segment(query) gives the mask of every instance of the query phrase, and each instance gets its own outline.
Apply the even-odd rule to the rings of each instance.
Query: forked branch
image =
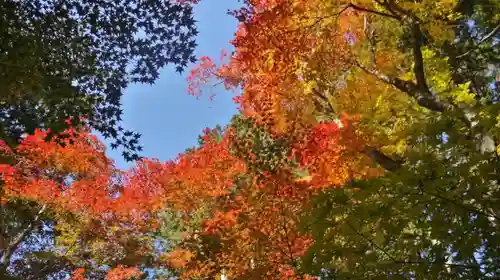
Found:
[[[373,76],[379,80],[400,90],[406,93],[410,96],[416,100],[417,104],[428,109],[432,111],[439,112],[444,112],[449,105],[443,101],[439,100],[439,98],[431,93],[427,88],[423,88],[413,82],[391,77],[382,73],[375,69],[369,68],[364,65],[360,62],[356,60],[355,65],[361,69],[365,72]]]

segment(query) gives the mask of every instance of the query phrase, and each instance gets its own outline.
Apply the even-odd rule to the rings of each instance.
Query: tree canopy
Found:
[[[32,203],[36,218],[25,222],[21,215],[14,220],[24,228],[49,216],[52,223],[39,230],[58,242],[41,251],[53,254],[43,260],[50,275],[73,273],[73,279],[134,279],[148,275],[162,280],[172,276],[182,279],[496,279],[500,278],[500,207],[500,140],[498,50],[500,23],[500,2],[491,0],[361,0],[357,1],[291,0],[246,0],[242,8],[231,12],[240,22],[233,41],[234,52],[224,52],[220,61],[203,56],[188,78],[188,93],[199,97],[208,81],[219,81],[236,92],[235,100],[241,111],[225,126],[203,131],[198,145],[165,162],[145,158],[129,171],[117,170],[105,155],[103,146],[84,128],[67,129],[65,142],[44,141],[47,130],[39,129],[13,149],[4,144],[3,191],[8,203]],[[22,242],[10,237],[2,256],[31,242],[26,235]]]
[[[151,1],[124,0],[116,1],[52,1],[8,1],[0,3],[0,24],[2,30],[0,34],[0,73],[1,92],[0,119],[2,138],[9,138],[14,144],[23,133],[33,133],[36,128],[51,128],[55,134],[66,129],[65,120],[71,119],[75,125],[83,116],[90,127],[113,141],[113,147],[123,147],[126,160],[137,160],[140,147],[138,142],[139,134],[121,128],[122,109],[120,98],[129,83],[152,84],[159,76],[159,69],[172,64],[179,73],[191,62],[195,61],[194,53],[196,29],[191,6],[163,0]]]
[[[304,171],[300,183],[307,183],[311,199],[299,213],[306,209],[300,229],[312,236],[311,246],[297,263],[290,257],[287,262],[296,272],[338,278],[373,279],[391,276],[404,279],[492,279],[499,276],[496,258],[498,250],[497,231],[498,163],[498,55],[497,51],[499,24],[497,1],[286,1],[247,1],[246,6],[233,14],[241,21],[233,42],[235,52],[219,64],[206,57],[189,79],[191,94],[201,94],[199,87],[209,77],[223,80],[226,86],[241,88],[241,95],[237,98],[243,115],[253,120],[277,139],[291,139],[291,156]],[[237,279],[246,277],[237,270],[228,269],[227,274]],[[299,214],[288,214],[284,220],[293,222]],[[351,117],[349,121],[337,122],[344,113]],[[285,186],[292,175],[287,175],[278,185]],[[213,263],[225,263],[218,255]],[[271,233],[268,238],[280,239]],[[245,224],[244,213],[240,221]]]
[[[88,247],[77,251],[73,245],[83,231],[88,244],[88,233],[95,229],[94,220],[103,219],[86,215],[83,221],[79,221],[82,209],[94,208],[99,201],[100,211],[113,211],[102,207],[110,202],[104,198],[110,192],[104,188],[110,179],[116,180],[121,177],[104,154],[104,145],[88,134],[91,130],[111,139],[111,148],[123,148],[123,156],[127,161],[139,159],[141,148],[139,141],[140,134],[124,129],[121,122],[122,115],[121,98],[126,87],[132,83],[152,84],[159,76],[160,69],[168,65],[180,72],[191,62],[195,61],[194,53],[196,29],[191,5],[171,1],[137,1],[133,0],[115,1],[7,1],[0,2],[0,138],[3,144],[1,162],[13,167],[3,169],[4,175],[0,189],[1,220],[0,241],[0,279],[7,277],[6,270],[24,279],[45,279],[52,274],[71,270],[77,260],[80,265],[95,248]],[[102,260],[111,265],[124,256]],[[135,245],[120,246],[134,248],[139,244],[139,235],[135,233]],[[75,183],[77,193],[65,190]],[[71,236],[73,244],[60,241]],[[117,233],[134,232],[133,228]],[[101,230],[110,226],[103,224]],[[107,244],[115,244],[116,240]],[[54,146],[57,142],[61,147]]]

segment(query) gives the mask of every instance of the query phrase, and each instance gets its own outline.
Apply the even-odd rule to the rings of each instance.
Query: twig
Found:
[[[385,255],[393,261],[396,262],[399,261],[396,259],[388,253],[385,249],[378,245],[373,241],[367,237],[363,234],[357,231],[350,223],[346,221],[346,224],[358,235],[368,242],[374,247],[380,251]]]
[[[10,263],[12,255],[16,250],[21,242],[25,239],[26,235],[33,229],[40,219],[41,215],[46,209],[46,205],[43,205],[39,211],[37,213],[34,218],[32,222],[29,223],[27,227],[22,230],[9,244],[8,246],[3,253],[2,257],[0,259],[0,267],[7,267]]]
[[[462,54],[457,56],[456,58],[460,58],[464,57],[468,55],[475,50],[483,43],[492,38],[500,29],[500,25],[497,25],[494,29],[479,41],[478,44],[475,45],[475,47],[466,52]]]
[[[351,3],[347,5],[347,8],[352,8],[356,10],[374,14],[385,17],[391,18],[400,21],[402,20],[402,18],[396,14],[390,14],[369,9]]]
[[[325,19],[327,19],[333,17],[337,17],[341,15],[343,13],[350,8],[354,9],[355,10],[369,13],[377,15],[394,19],[400,21],[402,20],[399,16],[394,14],[390,14],[370,9],[350,3],[339,9],[341,10],[333,15],[332,15],[321,17],[317,17],[315,22],[312,24],[306,27],[307,28],[311,28],[315,26]]]
[[[500,217],[497,216],[493,214],[489,214],[477,209],[477,208],[473,207],[469,207],[454,200],[450,198],[445,197],[439,194],[438,194],[425,190],[424,185],[422,181],[419,181],[419,186],[421,191],[429,195],[440,199],[446,201],[459,207],[467,211],[489,218],[493,218],[500,221]]]

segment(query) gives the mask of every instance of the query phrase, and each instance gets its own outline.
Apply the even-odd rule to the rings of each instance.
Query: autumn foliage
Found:
[[[314,243],[310,234],[300,231],[300,221],[304,209],[309,205],[311,196],[324,189],[340,187],[347,182],[379,174],[379,170],[368,166],[368,157],[360,152],[364,149],[364,138],[355,131],[357,119],[344,115],[337,120],[318,121],[315,116],[314,91],[302,70],[308,62],[316,59],[314,50],[318,47],[317,35],[302,32],[303,23],[298,12],[314,9],[315,1],[260,1],[246,6],[233,14],[244,19],[233,42],[236,52],[234,56],[222,55],[223,63],[218,67],[209,57],[202,57],[199,67],[193,70],[188,80],[190,94],[200,97],[202,85],[214,78],[222,79],[227,88],[242,86],[243,94],[235,100],[241,107],[243,118],[267,135],[267,142],[286,138],[288,152],[278,164],[269,170],[267,162],[275,160],[271,155],[255,155],[255,148],[238,147],[241,140],[254,142],[249,145],[262,148],[258,140],[241,137],[241,126],[230,126],[219,134],[209,130],[205,131],[199,147],[192,149],[165,163],[154,160],[144,160],[128,171],[118,171],[104,155],[104,146],[86,131],[67,130],[62,144],[53,140],[46,142],[47,132],[39,131],[23,140],[15,151],[5,150],[19,162],[3,168],[8,196],[32,200],[60,211],[66,211],[100,221],[106,221],[106,227],[118,222],[141,229],[152,221],[156,223],[154,214],[164,207],[180,212],[188,219],[192,212],[205,208],[206,215],[197,230],[184,233],[180,247],[167,254],[166,264],[181,272],[182,278],[199,277],[224,273],[232,277],[249,277],[263,279],[307,279],[311,277],[299,271],[300,259]],[[342,49],[349,45],[338,34],[347,32],[330,30],[331,40],[323,43]],[[352,25],[357,21],[355,16],[342,15],[343,19],[341,26]],[[337,63],[341,69],[341,57],[333,52],[326,63]],[[108,277],[128,276],[115,269],[108,273]],[[55,168],[57,180],[44,172]],[[83,270],[76,270],[74,278],[83,277]],[[274,38],[269,41],[269,34],[274,34]],[[33,173],[37,168],[43,172]],[[263,51],[254,47],[263,46]]]
[[[140,276],[141,274],[137,269],[133,268],[124,268],[123,266],[119,266],[113,269],[112,269],[107,273],[106,280],[125,280]],[[72,275],[71,280],[88,280],[84,276],[85,269],[78,269],[74,271]]]
[[[71,235],[78,236],[82,250],[91,247],[92,259],[104,264],[113,263],[106,279],[126,279],[139,276],[139,265],[146,263],[173,271],[182,279],[212,279],[224,275],[232,279],[314,279],[323,274],[344,279],[383,279],[389,275],[406,279],[494,279],[500,274],[497,263],[500,243],[493,233],[499,230],[498,142],[500,127],[497,85],[493,86],[493,77],[484,75],[491,67],[493,45],[485,50],[468,46],[474,39],[455,29],[468,18],[487,17],[485,10],[467,15],[459,1],[391,1],[247,0],[241,9],[231,12],[240,22],[233,41],[234,54],[223,52],[219,61],[203,56],[188,78],[188,93],[199,98],[210,81],[219,81],[234,92],[240,112],[224,129],[205,129],[198,145],[165,162],[145,158],[128,171],[118,170],[106,156],[104,146],[85,129],[69,129],[58,138],[47,140],[48,131],[39,130],[23,139],[14,150],[1,144],[2,156],[11,160],[0,168],[4,183],[3,190],[8,200],[26,200],[50,209],[67,237],[62,247],[70,251]],[[478,43],[485,44],[498,29],[477,20],[477,29],[486,34]],[[83,280],[86,269],[80,268],[73,272],[73,280]],[[162,247],[158,245],[171,230],[174,236]]]
[[[57,244],[66,248],[66,258],[70,249],[76,253],[79,246],[83,249],[94,242],[95,246],[102,246],[102,238],[106,238],[109,245],[118,246],[123,243],[123,236],[136,234],[149,230],[154,221],[154,213],[159,210],[156,198],[158,190],[152,189],[140,176],[140,166],[128,172],[121,171],[115,168],[112,161],[106,157],[104,144],[84,129],[78,130],[70,128],[57,137],[47,141],[48,131],[36,130],[33,135],[28,135],[13,149],[3,145],[2,156],[9,159],[13,164],[2,164],[1,173],[4,184],[2,202],[22,200],[40,205],[39,215],[45,215],[57,221],[57,230],[63,234]],[[110,271],[107,279],[128,279],[139,272],[131,268],[119,267]],[[134,247],[136,255],[146,254],[147,244]],[[76,270],[73,279],[82,279],[82,270]],[[122,249],[115,247],[113,251],[105,252],[111,256]],[[122,237],[110,234],[112,232],[120,233]],[[117,226],[124,228],[116,231]]]
[[[218,135],[207,130],[202,138],[201,146],[180,155],[178,159],[167,163],[161,185],[167,190],[167,205],[188,214],[202,207],[209,212],[196,231],[185,233],[181,248],[173,250],[167,257],[171,267],[180,270],[183,278],[217,275],[223,271],[231,277],[258,277],[262,279],[287,279],[293,275],[301,279],[309,276],[300,274],[294,267],[312,244],[312,240],[308,233],[300,233],[299,224],[303,209],[310,203],[309,199],[317,190],[341,186],[348,181],[378,174],[376,169],[367,167],[367,158],[359,153],[363,141],[357,137],[348,116],[344,116],[341,122],[320,123],[306,131],[301,139],[288,139],[289,154],[283,154],[283,160],[276,168],[258,167],[260,163],[267,167],[277,158],[254,153],[251,146],[262,145],[262,139],[248,138],[242,133],[247,129],[260,129],[261,133],[267,133],[247,119],[243,121],[251,126],[244,128],[234,124]],[[266,140],[278,143],[278,137],[268,132]],[[298,171],[306,174],[296,175]]]
[[[349,211],[360,211],[361,215],[378,208],[397,217],[407,210],[383,210],[385,206],[397,204],[396,196],[405,201],[416,191],[437,209],[445,202],[467,209],[467,218],[476,215],[478,208],[470,208],[454,199],[463,195],[445,183],[453,178],[465,185],[492,191],[496,188],[482,179],[473,182],[465,175],[454,176],[457,166],[480,166],[491,171],[499,141],[492,138],[494,112],[498,111],[497,101],[485,102],[488,96],[497,96],[486,83],[481,90],[471,85],[476,81],[492,81],[493,77],[484,78],[479,66],[471,58],[466,62],[459,60],[475,51],[498,31],[496,16],[488,27],[482,25],[484,36],[474,48],[456,43],[464,34],[462,30],[467,17],[480,17],[484,11],[479,5],[475,15],[460,1],[305,1],[297,0],[267,1],[247,0],[242,8],[231,13],[240,21],[233,40],[234,52],[217,62],[205,56],[199,66],[193,69],[188,79],[190,93],[200,97],[202,86],[212,79],[220,79],[227,88],[237,89],[236,101],[243,116],[268,132],[272,141],[286,140],[287,160],[276,160],[281,156],[261,141],[256,149],[243,143],[255,141],[260,132],[247,136],[255,140],[232,138],[237,153],[247,164],[245,179],[237,183],[233,196],[215,203],[212,218],[206,221],[205,234],[216,235],[220,243],[214,256],[199,255],[186,264],[187,278],[193,270],[205,275],[223,270],[230,278],[241,279],[267,275],[271,278],[290,277],[306,266],[297,260],[301,256],[313,263],[318,262],[317,271],[329,266],[339,275],[369,279],[389,273],[383,265],[369,266],[378,261],[392,263],[394,273],[403,277],[417,273],[427,276],[434,267],[441,265],[438,257],[425,267],[424,261],[414,261],[436,249],[420,243],[427,253],[406,252],[403,236],[410,233],[417,235],[413,216],[399,219],[397,230],[380,224],[396,218],[388,216],[368,222],[352,220],[362,219]],[[299,234],[298,218],[309,205],[311,196],[328,197],[326,209],[317,209],[321,213],[331,213],[331,226],[316,226],[316,244],[339,247],[326,251],[319,247],[311,248],[311,256],[305,257],[306,248],[313,246],[307,235]],[[470,262],[477,261],[467,249],[461,248],[452,253],[443,253],[458,245],[449,241],[441,252],[460,265],[465,265],[459,255],[468,252]],[[425,188],[442,180],[440,187],[457,196],[443,197]],[[450,168],[436,175],[431,159],[441,162]],[[357,246],[367,246],[366,257],[355,257]],[[390,187],[400,184],[406,185],[404,195]],[[436,218],[426,209],[418,214],[432,220]],[[457,215],[450,205],[447,219]],[[476,69],[466,75],[463,71],[465,66]],[[469,188],[465,187],[475,204],[477,200]],[[412,263],[422,265],[422,269],[408,268]],[[452,145],[443,136],[454,135]],[[471,159],[466,153],[478,154],[482,155]],[[367,181],[364,189],[353,187]],[[378,243],[383,244],[395,252],[388,252]],[[255,150],[270,157],[265,160]],[[447,239],[440,235],[431,241]],[[295,244],[301,244],[303,250],[296,250]],[[469,158],[468,165],[458,158]],[[476,245],[476,255],[482,250]],[[483,212],[484,217],[495,218]],[[388,232],[397,231],[393,237]],[[337,240],[333,233],[341,235]],[[324,255],[323,262],[317,260]]]
[[[244,275],[254,273],[252,266],[271,276],[277,273],[292,273],[288,264],[297,260],[307,249],[311,238],[296,231],[302,205],[306,205],[311,193],[309,189],[337,184],[349,179],[349,165],[344,166],[339,162],[339,175],[344,177],[321,179],[325,162],[346,151],[337,148],[342,133],[352,134],[335,123],[317,125],[303,139],[293,144],[293,152],[287,161],[298,159],[297,168],[309,170],[313,180],[294,179],[292,166],[285,167],[272,173],[259,169],[247,170],[248,162],[233,150],[238,131],[230,127],[221,135],[214,134],[208,129],[202,137],[202,146],[179,155],[176,159],[163,163],[153,160],[138,162],[136,167],[128,171],[117,170],[104,154],[104,146],[87,131],[70,129],[59,138],[46,141],[47,132],[39,130],[33,135],[28,135],[14,150],[4,147],[4,154],[14,160],[15,164],[2,166],[2,176],[5,181],[5,193],[8,199],[24,199],[36,202],[60,213],[68,212],[80,217],[83,226],[81,234],[88,230],[105,233],[118,223],[141,230],[155,222],[155,214],[165,206],[187,214],[201,207],[206,207],[210,213],[202,223],[201,232],[195,233],[208,238],[215,238],[221,242],[220,252],[212,252],[213,259],[200,263],[194,258],[198,253],[189,251],[174,251],[170,253],[168,263],[171,267],[183,270],[185,276],[220,273],[216,263],[221,262],[230,267],[231,275]],[[127,279],[136,270],[115,268],[108,273],[108,279]],[[83,278],[83,270],[76,270],[73,279]],[[191,240],[186,240],[186,246],[198,242],[191,232]],[[93,221],[101,221],[98,227]],[[349,126],[346,119],[343,126]],[[255,263],[250,266],[250,258]]]
[[[48,205],[60,211],[68,211],[75,214],[95,218],[101,218],[109,214],[115,215],[117,218],[142,219],[142,214],[146,214],[155,209],[151,199],[155,195],[154,190],[148,189],[146,184],[136,184],[139,171],[132,170],[130,176],[115,168],[112,161],[106,157],[104,145],[96,137],[85,130],[77,131],[72,128],[62,133],[60,137],[46,141],[49,131],[38,130],[32,135],[26,136],[14,150],[3,148],[4,156],[12,157],[15,163],[12,165],[2,164],[2,176],[5,182],[4,190],[7,198],[21,198],[38,202],[39,204]]]

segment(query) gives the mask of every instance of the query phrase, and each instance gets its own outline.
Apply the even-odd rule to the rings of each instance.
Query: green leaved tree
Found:
[[[25,133],[33,133],[35,128],[51,128],[56,133],[67,127],[65,121],[69,119],[76,125],[84,117],[87,124],[104,136],[113,140],[113,147],[124,147],[123,154],[127,160],[137,159],[140,148],[138,141],[139,135],[120,127],[122,112],[120,98],[129,83],[141,83],[152,84],[159,76],[160,69],[171,64],[180,73],[188,63],[196,61],[194,55],[196,29],[191,6],[170,1],[139,1],[133,0],[109,1],[3,1],[0,5],[0,73],[1,94],[0,105],[0,138],[9,140],[13,144]]]

